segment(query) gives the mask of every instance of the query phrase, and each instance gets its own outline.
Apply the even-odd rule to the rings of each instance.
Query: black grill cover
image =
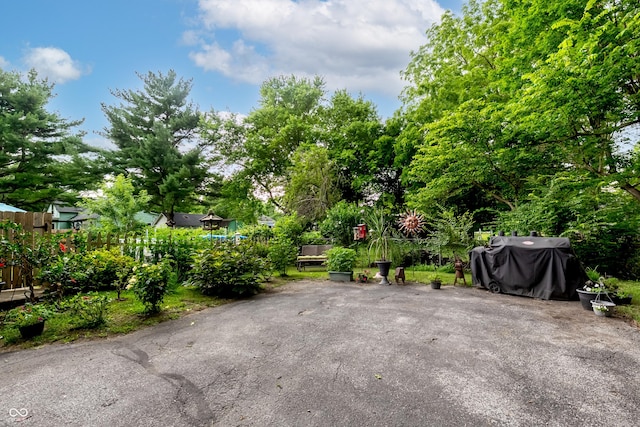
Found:
[[[572,300],[577,298],[576,289],[581,288],[586,280],[586,274],[571,248],[569,239],[563,238],[496,236],[491,239],[489,247],[476,247],[470,253],[470,262],[473,284],[489,288],[499,286],[501,292],[544,299]]]

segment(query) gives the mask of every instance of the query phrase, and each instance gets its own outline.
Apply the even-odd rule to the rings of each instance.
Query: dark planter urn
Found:
[[[379,269],[379,272],[382,277],[381,284],[384,285],[388,285],[392,284],[388,281],[387,277],[389,273],[391,264],[391,261],[376,261],[376,263]]]
[[[29,339],[41,335],[44,329],[44,321],[43,321],[30,325],[24,326],[20,326],[19,329],[21,336],[25,339]]]
[[[576,289],[577,292],[582,306],[584,310],[592,311],[592,309],[591,300],[595,300],[598,293],[596,292],[591,292],[585,291],[581,289]]]
[[[432,280],[430,284],[432,289],[440,289],[441,287],[441,281],[439,280],[434,280],[433,282]]]

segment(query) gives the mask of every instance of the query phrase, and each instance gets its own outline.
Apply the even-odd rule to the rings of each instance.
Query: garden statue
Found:
[[[464,266],[462,261],[457,255],[454,262],[455,276],[455,277],[453,285],[455,286],[457,282],[457,281],[460,277],[466,287],[466,280],[464,274]]]

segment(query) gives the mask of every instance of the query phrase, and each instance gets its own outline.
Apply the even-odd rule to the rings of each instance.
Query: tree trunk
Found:
[[[640,201],[640,190],[639,190],[634,186],[626,182],[621,185],[621,188],[626,191],[630,194],[638,201]]]

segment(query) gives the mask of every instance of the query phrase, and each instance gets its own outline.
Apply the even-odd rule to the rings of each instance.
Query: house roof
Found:
[[[184,227],[199,228],[203,226],[202,219],[208,216],[208,214],[196,214],[178,213],[174,213],[175,227]],[[223,219],[214,215],[213,216],[220,219],[218,225],[221,227],[227,227],[235,219]],[[161,223],[167,219],[166,214],[161,214],[154,223],[154,225]]]
[[[79,213],[83,211],[83,208],[70,206],[66,206],[56,205],[55,208],[58,212],[63,213]]]
[[[143,223],[147,225],[151,225],[154,224],[159,215],[156,213],[150,213],[141,211],[136,213],[134,217],[138,221]]]
[[[71,220],[75,222],[76,221],[85,221],[91,219],[98,219],[100,216],[96,214],[79,213],[79,214],[70,219]]]
[[[198,228],[202,226],[200,219],[206,216],[206,214],[196,214],[178,213],[174,213],[175,227],[189,227]],[[163,213],[162,217],[167,218],[167,216]]]
[[[27,212],[24,210],[4,203],[0,203],[0,212]]]

